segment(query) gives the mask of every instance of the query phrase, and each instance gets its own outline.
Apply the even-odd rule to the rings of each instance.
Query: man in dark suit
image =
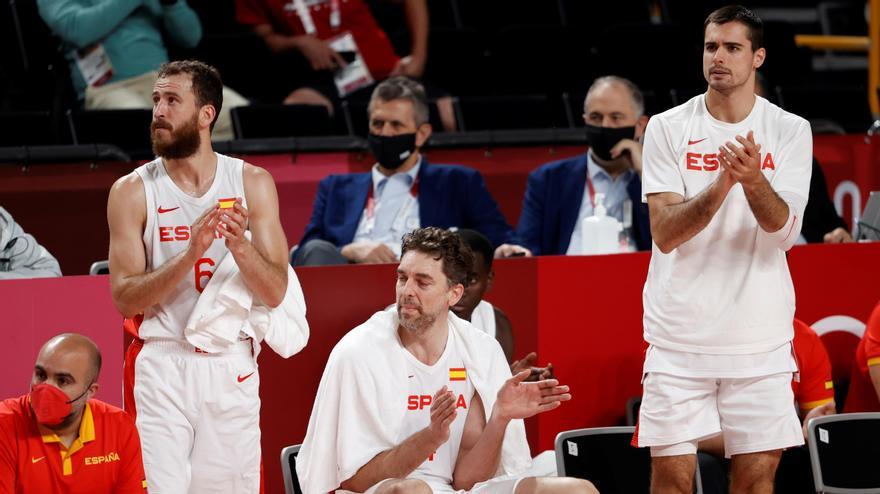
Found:
[[[524,246],[536,255],[581,254],[581,225],[583,220],[592,215],[597,200],[602,198],[609,216],[614,217],[623,224],[628,250],[646,250],[652,248],[647,206],[641,202],[642,145],[637,141],[643,135],[648,119],[644,112],[643,96],[637,87],[629,80],[614,76],[605,76],[594,81],[587,94],[584,106],[584,116],[590,148],[588,152],[574,157],[545,164],[530,174],[517,232]],[[504,256],[507,246],[501,246],[495,256]]]
[[[431,135],[426,97],[422,85],[403,77],[395,77],[380,83],[373,93],[369,106],[369,129],[368,142],[377,162],[370,172],[330,176],[321,181],[314,204],[312,216],[295,257],[295,265],[319,265],[353,263],[389,263],[398,261],[401,236],[419,227],[470,228],[482,232],[496,245],[516,241],[514,232],[504,219],[478,171],[459,166],[430,165],[419,151]]]

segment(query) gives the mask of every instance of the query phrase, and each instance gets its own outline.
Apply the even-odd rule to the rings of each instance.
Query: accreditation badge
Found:
[[[374,80],[358,48],[353,35],[349,32],[345,32],[337,36],[328,40],[329,46],[337,52],[341,54],[351,54],[347,59],[347,65],[338,69],[334,75],[334,80],[336,88],[340,97],[343,98],[359,89],[366,87],[374,83]]]
[[[109,58],[105,50],[101,44],[96,44],[81,50],[75,50],[74,56],[77,66],[88,86],[95,87],[99,87],[108,81],[113,75],[113,68]]]

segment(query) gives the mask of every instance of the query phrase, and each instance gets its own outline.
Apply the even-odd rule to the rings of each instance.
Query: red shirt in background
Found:
[[[869,367],[880,365],[880,304],[878,304],[873,311],[869,319],[863,336],[856,350],[844,412],[875,412],[880,411],[880,401],[870,376]]]
[[[146,488],[139,437],[133,419],[122,410],[97,400],[89,400],[84,412],[78,438],[67,449],[53,432],[39,425],[30,406],[28,394],[21,397],[0,401],[0,494],[23,494],[42,493],[67,494],[145,494]]]
[[[793,345],[799,371],[800,381],[792,380],[792,387],[794,395],[800,409],[806,411],[834,400],[834,391],[832,377],[832,368],[827,351],[817,333],[802,321],[794,319],[794,336]]]
[[[330,22],[331,0],[304,0],[311,14],[316,31],[315,36],[323,40],[329,39],[348,31],[352,33],[359,50],[372,76],[377,82],[387,78],[399,59],[394,50],[385,32],[379,27],[367,5],[361,0],[338,0],[340,15],[340,24],[338,28],[332,28]],[[253,26],[264,24],[270,24],[276,33],[289,36],[304,35],[306,31],[295,9],[291,0],[237,0],[236,5],[237,20],[242,24]]]

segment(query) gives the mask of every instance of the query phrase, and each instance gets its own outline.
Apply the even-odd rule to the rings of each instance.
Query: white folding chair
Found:
[[[651,461],[649,448],[634,448],[630,443],[635,430],[633,426],[609,427],[589,428],[567,431],[558,434],[555,441],[555,448],[558,475],[587,479],[591,481],[602,494],[619,493],[648,493],[650,489]],[[694,485],[696,494],[702,494],[702,485],[699,468],[696,468]]]

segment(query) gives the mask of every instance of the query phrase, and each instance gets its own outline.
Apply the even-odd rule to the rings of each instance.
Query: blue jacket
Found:
[[[576,222],[586,185],[587,155],[583,154],[575,157],[548,163],[530,173],[517,232],[524,246],[528,248],[536,255],[563,255],[567,251]],[[627,186],[627,191],[633,205],[633,232],[637,248],[641,250],[649,250],[652,245],[647,205],[641,202],[641,180],[636,176]]]
[[[502,216],[496,203],[489,193],[482,177],[476,170],[454,165],[431,165],[423,158],[418,177],[419,181],[418,203],[421,226],[452,227],[475,229],[486,235],[495,246],[505,243],[517,243],[515,233]],[[299,245],[303,245],[310,240],[322,239],[330,242],[341,248],[353,241],[359,221],[365,207],[369,190],[372,186],[371,174],[368,172],[328,176],[320,182],[310,221]]]

